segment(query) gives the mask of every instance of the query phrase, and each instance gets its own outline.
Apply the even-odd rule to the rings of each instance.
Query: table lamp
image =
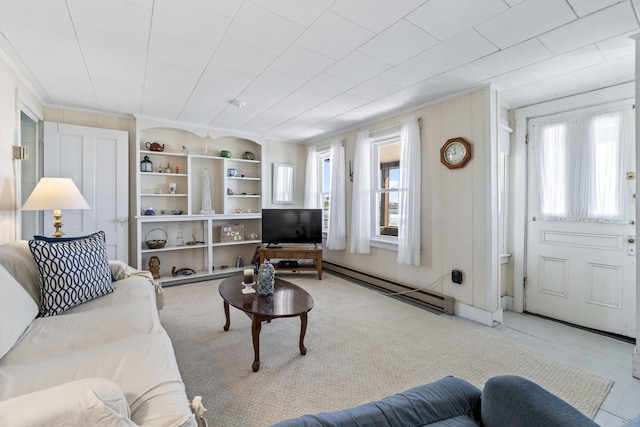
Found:
[[[53,236],[60,237],[65,234],[61,231],[62,223],[61,209],[90,209],[90,207],[71,178],[48,177],[43,177],[39,181],[31,194],[25,202],[22,208],[24,210],[53,210],[53,225],[55,229]]]

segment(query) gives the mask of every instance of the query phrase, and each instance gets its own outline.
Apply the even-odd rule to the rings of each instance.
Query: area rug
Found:
[[[225,320],[222,301],[218,292],[220,279],[165,288],[165,307],[160,313],[162,322],[173,342],[179,367],[189,396],[201,395],[208,411],[205,415],[211,426],[268,426],[278,421],[306,414],[337,410],[361,404],[451,375],[462,378],[482,388],[486,380],[495,375],[512,374],[527,377],[565,400],[593,419],[614,382],[495,337],[415,306],[383,295],[371,289],[325,273],[321,282],[312,274],[289,274],[279,276],[302,287],[314,297],[315,306],[310,312],[305,342],[308,352],[304,357],[298,351],[300,318],[282,318],[263,324],[260,341],[261,363],[259,372],[252,372],[253,354],[250,319],[243,313],[231,307],[231,326],[228,332],[222,331]]]

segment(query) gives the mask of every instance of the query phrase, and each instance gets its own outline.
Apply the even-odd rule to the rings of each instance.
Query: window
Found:
[[[374,143],[372,159],[373,163],[373,170],[376,175],[376,184],[373,190],[375,194],[373,199],[375,214],[371,217],[375,218],[373,234],[374,237],[392,238],[396,241],[398,234],[398,218],[400,155],[400,143],[399,136],[388,140]]]
[[[619,110],[608,112],[583,113],[540,120],[533,123],[533,131],[538,171],[538,182],[540,202],[540,213],[543,219],[551,219],[573,221],[625,222],[626,216],[625,174],[627,157],[625,142],[631,120],[624,118],[628,111]]]
[[[318,193],[320,200],[320,206],[322,209],[322,216],[323,232],[327,233],[329,226],[330,189],[331,187],[331,170],[330,153],[328,150],[323,152],[319,152],[317,157],[318,161],[318,166],[320,189]]]

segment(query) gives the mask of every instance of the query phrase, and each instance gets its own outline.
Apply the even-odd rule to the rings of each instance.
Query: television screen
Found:
[[[272,244],[299,243],[322,243],[322,209],[262,209],[262,239],[263,243]]]

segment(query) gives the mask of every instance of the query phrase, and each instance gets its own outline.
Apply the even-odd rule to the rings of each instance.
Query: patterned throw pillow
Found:
[[[39,240],[29,240],[29,246],[38,269],[41,283],[42,307],[40,313],[41,317],[57,315],[70,308],[114,291],[111,281],[111,273],[106,252],[104,231],[100,231],[83,239],[50,243]]]

